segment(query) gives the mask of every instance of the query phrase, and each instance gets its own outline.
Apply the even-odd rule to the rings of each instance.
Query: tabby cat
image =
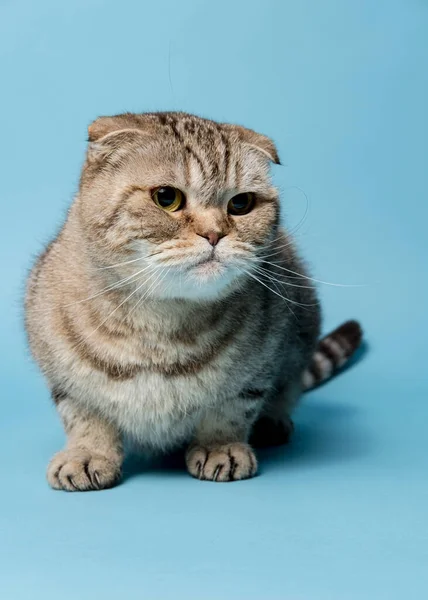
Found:
[[[258,468],[253,446],[286,442],[292,429],[290,413],[302,391],[325,380],[349,358],[362,339],[359,325],[351,320],[320,341],[320,309],[314,287],[289,235],[280,228],[280,205],[276,189],[271,185],[269,162],[280,164],[276,148],[269,138],[244,127],[216,122],[183,113],[162,112],[101,117],[89,126],[89,143],[78,192],[60,232],[39,258],[29,277],[26,299],[26,325],[31,350],[48,383],[67,435],[67,447],[52,458],[47,475],[51,487],[70,491],[99,490],[119,482],[126,439],[144,450],[165,452],[185,446],[187,468],[192,477],[212,481],[234,481],[254,476]]]

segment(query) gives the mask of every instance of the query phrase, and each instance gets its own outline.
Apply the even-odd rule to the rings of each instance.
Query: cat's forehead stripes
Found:
[[[170,133],[182,149],[185,166],[186,180],[186,185],[190,187],[198,181],[208,183],[210,187],[225,187],[231,184],[236,185],[237,181],[229,181],[229,175],[232,171],[231,166],[232,159],[229,139],[221,129],[220,125],[206,120],[198,119],[189,115],[182,116],[173,113],[165,114],[160,113],[158,117],[160,123],[163,127],[165,135]]]
[[[81,181],[86,182],[99,173],[115,176],[117,183],[146,185],[153,187],[165,185],[177,187],[196,200],[203,206],[219,205],[234,195],[243,192],[254,192],[263,197],[272,197],[272,191],[269,173],[269,161],[279,162],[273,141],[265,136],[239,126],[219,123],[181,112],[162,112],[160,113],[128,114],[99,118],[89,128],[88,168]]]
[[[236,137],[221,124],[183,113],[154,113],[146,116],[152,123],[156,130],[156,136],[160,145],[164,144],[170,148],[172,156],[176,156],[177,177],[184,178],[185,186],[198,192],[201,201],[212,201],[217,199],[217,192],[225,190],[253,190],[261,184],[266,184],[267,169],[265,157],[252,150],[248,150]]]

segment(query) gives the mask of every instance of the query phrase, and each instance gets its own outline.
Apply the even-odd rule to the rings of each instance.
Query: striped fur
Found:
[[[303,374],[302,380],[304,392],[309,390],[324,382],[329,379],[346,364],[360,345],[362,340],[362,330],[360,325],[357,321],[351,320],[346,322],[324,337],[319,342],[310,364]]]
[[[125,439],[148,451],[162,452],[187,445],[186,463],[190,474],[204,480],[231,481],[254,476],[258,464],[250,443],[279,443],[291,434],[290,414],[302,391],[302,375],[310,363],[318,366],[320,380],[336,367],[351,352],[352,337],[342,330],[318,343],[321,317],[318,297],[290,236],[280,228],[280,202],[270,178],[269,162],[280,163],[276,149],[270,138],[240,126],[218,123],[183,113],[127,114],[97,119],[89,128],[89,143],[78,192],[62,229],[36,263],[29,278],[26,299],[26,326],[31,350],[45,376],[67,435],[67,447],[53,458],[48,469],[48,481],[53,488],[71,491],[105,488],[115,484],[120,476]],[[162,210],[154,201],[154,189],[165,186],[178,188],[186,201],[175,213]],[[253,200],[249,213],[239,216],[227,209],[233,196],[250,193]]]

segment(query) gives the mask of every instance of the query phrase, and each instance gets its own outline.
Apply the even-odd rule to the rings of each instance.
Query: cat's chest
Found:
[[[111,360],[117,360],[117,366],[111,374],[118,377],[108,377],[105,373],[94,382],[94,373],[89,373],[91,394],[91,402],[95,402],[102,411],[134,437],[148,439],[163,438],[164,434],[179,439],[186,436],[197,421],[202,412],[238,395],[243,388],[250,386],[255,375],[266,362],[266,345],[270,337],[260,336],[253,320],[246,318],[227,323],[221,320],[215,328],[208,327],[197,330],[193,326],[179,332],[173,330],[168,334],[151,329],[127,339],[124,345],[109,347]]]
[[[97,388],[97,394],[91,399],[110,419],[118,424],[121,430],[133,439],[144,445],[152,447],[166,448],[182,442],[189,438],[203,412],[217,405],[227,393],[228,385],[226,377],[207,368],[203,376],[191,377],[176,375],[165,375],[147,370],[141,372],[128,380],[101,383]]]
[[[133,439],[151,447],[168,448],[190,439],[195,428],[203,413],[235,397],[246,387],[251,387],[257,372],[265,370],[266,354],[265,344],[258,344],[251,337],[251,323],[247,322],[234,329],[229,327],[212,335],[202,334],[189,342],[185,340],[140,337],[127,344],[127,352],[118,352],[114,358],[128,361],[123,368],[116,368],[109,378],[107,373],[88,369],[86,381],[81,397],[119,426],[121,430]],[[135,368],[124,368],[133,364]]]
[[[200,343],[189,347],[172,342],[149,347],[142,342],[140,346],[134,346],[131,357],[136,369],[116,368],[118,377],[109,377],[105,374],[88,373],[92,390],[96,390],[96,394],[91,394],[93,401],[101,404],[104,411],[108,411],[113,418],[121,420],[126,419],[132,421],[181,420],[190,416],[202,409],[215,405],[229,396],[238,393],[240,388],[251,375],[250,361],[239,344],[216,338],[210,343]]]
[[[197,388],[199,380],[216,375],[217,387],[234,372],[236,363],[244,364],[252,359],[255,349],[251,342],[254,332],[254,324],[247,318],[231,323],[223,320],[215,327],[196,327],[190,323],[188,328],[177,331],[165,331],[149,330],[136,335],[123,346],[116,355],[127,363],[136,365],[135,372],[141,371],[135,379],[147,388],[147,382],[155,379],[160,387],[169,386],[172,379],[176,388],[181,388],[183,381],[189,386],[193,379]]]
[[[256,319],[242,318],[231,322],[221,321],[216,328],[202,328],[198,330],[192,327],[190,336],[187,332],[160,335],[155,331],[135,337],[128,359],[136,363],[135,376],[125,386],[130,394],[138,399],[143,398],[148,405],[161,406],[169,399],[174,406],[185,402],[195,405],[201,404],[238,393],[263,365],[269,357],[274,340],[261,331]]]
[[[238,361],[239,349],[232,346],[221,348],[217,346],[204,346],[197,349],[178,349],[168,348],[168,352],[151,353],[149,360],[144,361],[143,365],[131,379],[120,383],[121,393],[137,404],[143,406],[147,410],[171,412],[177,412],[184,411],[189,414],[192,410],[214,403],[236,391],[241,386],[242,374],[237,372],[236,365]]]

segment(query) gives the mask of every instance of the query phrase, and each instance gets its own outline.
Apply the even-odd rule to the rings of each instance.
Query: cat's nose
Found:
[[[197,234],[201,236],[201,237],[205,237],[208,241],[213,247],[217,245],[220,239],[224,235],[219,232],[213,231],[208,231],[210,232],[202,233]]]
[[[207,234],[207,238],[210,244],[213,246],[217,245],[218,241],[219,241],[219,237],[218,233],[214,232],[211,232]]]

